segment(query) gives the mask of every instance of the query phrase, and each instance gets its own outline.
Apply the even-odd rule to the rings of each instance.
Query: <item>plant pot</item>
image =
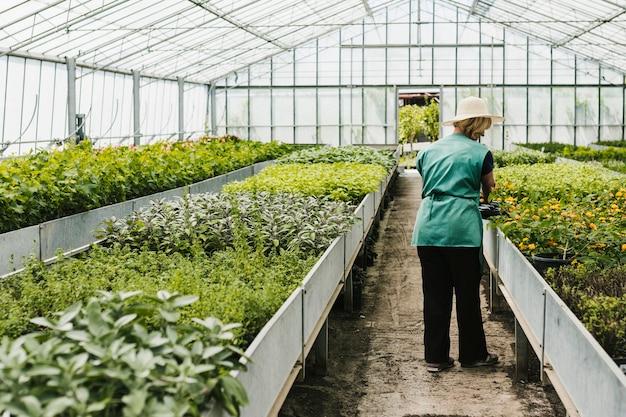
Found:
[[[559,253],[542,253],[540,254],[532,255],[533,264],[536,270],[544,277],[546,271],[550,268],[554,268],[557,269],[563,266],[570,265],[573,260],[573,257],[567,257],[563,260],[563,255]]]

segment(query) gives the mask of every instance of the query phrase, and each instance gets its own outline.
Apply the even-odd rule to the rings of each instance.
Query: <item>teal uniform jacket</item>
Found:
[[[435,142],[417,155],[416,166],[423,179],[422,190],[422,201],[418,211],[411,242],[411,246],[470,247],[480,247],[482,243],[483,226],[479,207],[483,161],[489,151],[487,147],[460,134],[453,134]]]

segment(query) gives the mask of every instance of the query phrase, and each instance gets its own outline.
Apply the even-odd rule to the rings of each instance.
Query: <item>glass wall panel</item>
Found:
[[[456,67],[457,63],[456,58],[456,50],[453,48],[434,48],[433,67],[433,83],[442,85],[451,84],[457,84],[456,75]],[[464,67],[464,62],[460,64]]]
[[[535,88],[529,88],[528,93],[528,125],[550,125],[551,103],[551,94],[550,88],[546,87],[544,88],[539,87]]]
[[[576,73],[576,82],[582,84],[597,84],[600,80],[600,69],[598,64],[582,59],[576,59],[576,65],[578,70]]]
[[[364,144],[379,144],[384,143],[385,135],[385,128],[382,126],[374,126],[368,125],[364,130],[365,133]]]
[[[244,133],[242,137],[247,137],[248,115],[248,90],[238,90],[232,89],[227,91],[227,95],[228,105],[226,115],[226,122],[229,127],[228,130],[229,132],[234,128],[240,129],[244,127],[243,131]]]
[[[410,59],[409,63],[410,67],[410,71],[408,84],[429,85],[434,84],[433,76],[434,72],[433,67],[434,60],[433,59],[433,48],[413,48],[409,49]]]
[[[450,69],[454,69],[456,66],[456,82],[459,84],[480,84],[481,60],[481,48],[475,47],[465,47],[463,48],[459,48],[457,52],[457,56]]]
[[[315,126],[296,126],[295,131],[295,139],[294,143],[299,144],[313,144],[317,143],[317,134]]]
[[[587,146],[590,144],[598,141],[598,127],[577,126],[575,133],[575,145],[580,146]]]
[[[339,146],[340,142],[339,140],[340,126],[322,126],[319,128],[320,136],[320,142],[325,144],[329,144],[331,146]]]
[[[624,91],[622,87],[605,87],[600,90],[600,124],[603,125],[616,126],[624,124]],[[600,139],[604,139],[603,135]]]
[[[287,54],[282,54],[276,57],[272,57],[272,85],[279,86],[289,86],[294,85],[294,81],[295,77],[294,72],[294,64],[292,58],[292,52]]]
[[[386,90],[383,88],[369,88],[364,90],[364,98],[363,102],[364,112],[364,124],[369,125],[386,125],[386,107],[387,103]]]
[[[552,131],[552,142],[561,143],[565,143],[568,141],[563,139],[573,137],[575,128],[573,124],[571,125],[567,125],[553,126]]]
[[[5,92],[7,99],[4,104],[4,113],[2,131],[3,143],[16,144],[5,151],[6,156],[12,153],[20,154],[21,149],[20,141],[24,115],[24,111],[21,104],[24,99],[24,95],[27,93],[24,87],[24,73],[25,59],[9,57],[7,69],[5,77],[6,83],[6,90]],[[14,103],[20,103],[16,106]]]
[[[215,98],[214,100],[215,108],[211,110],[215,117],[215,126],[211,126],[211,130],[212,130],[214,134],[218,134],[217,131],[218,128],[222,129],[228,126],[226,115],[229,104],[227,100],[227,94],[228,90],[218,90],[214,92]]]
[[[272,124],[276,126],[293,126],[294,122],[294,94],[292,89],[273,89],[272,92]]]
[[[575,81],[575,58],[570,54],[554,49],[552,52],[553,62],[552,84],[573,84]]]
[[[269,89],[257,89],[250,91],[250,122],[252,126],[271,126],[271,95]]]
[[[333,125],[338,126],[340,123],[339,91],[338,89],[330,88],[325,88],[318,91],[317,105],[320,125]]]
[[[549,126],[528,126],[527,134],[528,140],[527,138],[527,143],[541,143],[550,141],[550,131]]]
[[[504,115],[506,119],[505,122],[506,126],[527,125],[527,106],[528,102],[527,95],[527,88],[523,87],[508,87],[504,89],[504,98],[505,106]]]
[[[272,72],[272,63],[269,59],[268,61],[262,62],[254,66],[250,67],[249,76],[250,74],[250,85],[266,85],[270,84],[271,80]]]
[[[576,88],[576,123],[578,126],[585,125],[598,125],[599,121],[599,117],[598,110],[599,102],[598,89],[594,87],[589,88],[583,87]]]
[[[314,85],[317,83],[317,49],[315,43],[309,43],[299,48],[295,52],[295,60],[296,60],[294,69],[295,73],[295,85],[305,85],[303,86]]]
[[[623,140],[624,129],[620,126],[602,126],[601,128],[599,140],[603,141]]]
[[[186,137],[199,137],[205,135],[207,132],[206,126],[207,114],[207,99],[208,90],[206,85],[198,84],[189,84],[185,86],[184,99],[184,130],[186,133]],[[122,113],[125,114],[129,114],[132,112],[130,111]]]
[[[551,49],[547,46],[543,45],[529,44],[528,63],[528,82],[531,84],[551,84],[551,64],[550,55]]]
[[[364,59],[363,63],[364,67],[364,84],[387,84],[386,57],[386,49],[382,48],[378,49],[364,49]]]
[[[317,114],[316,91],[315,89],[297,89],[295,92],[295,122],[296,126],[317,126]]]
[[[250,128],[250,132],[249,139],[254,140],[265,142],[269,142],[273,139],[272,134],[272,128],[268,127],[255,126]]]
[[[481,49],[481,63],[480,79],[479,83],[484,84],[502,84],[504,81],[504,72],[502,55],[503,51],[503,47],[485,47]]]
[[[410,84],[408,76],[409,72],[409,67],[414,67],[420,64],[418,63],[412,63],[409,54],[409,49],[392,48],[387,51],[387,57],[388,63],[386,73],[386,84],[394,85]]]
[[[141,113],[141,132],[147,143],[151,142],[155,140],[177,138],[178,130],[178,87],[177,83],[171,81],[150,79],[142,79],[142,84],[140,89],[141,99],[140,105]]]
[[[339,73],[340,75],[339,66],[340,68],[339,62],[340,52],[339,48],[324,48],[319,51],[318,80],[319,85],[337,85],[339,82]]]
[[[513,125],[509,125],[507,120],[504,127],[505,129],[505,145],[504,149],[508,150],[512,150],[514,144],[526,143],[526,139],[527,127],[525,126]]]
[[[555,87],[552,91],[552,123],[555,125],[574,125],[575,89],[571,87]]]
[[[284,143],[295,143],[294,130],[294,126],[278,126],[273,128],[274,132],[273,138]]]

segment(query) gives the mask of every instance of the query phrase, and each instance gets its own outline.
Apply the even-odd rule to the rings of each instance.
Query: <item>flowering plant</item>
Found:
[[[493,199],[499,202],[508,215],[493,220],[496,226],[527,256],[544,252],[557,253],[564,259],[574,255],[579,262],[598,262],[603,264],[626,263],[626,179],[602,168],[573,163],[557,163],[511,166],[496,170],[496,176],[501,185],[492,193]]]

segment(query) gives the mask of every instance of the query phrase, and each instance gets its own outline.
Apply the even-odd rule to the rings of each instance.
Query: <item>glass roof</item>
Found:
[[[0,56],[12,53],[30,56],[47,56],[62,60],[66,57],[76,58],[77,63],[103,69],[138,70],[144,74],[166,78],[183,77],[190,80],[208,83],[268,57],[288,50],[367,17],[377,10],[400,0],[177,0],[2,0],[0,7]],[[567,49],[623,73],[626,68],[626,0],[443,0],[485,20],[506,26],[557,47]]]
[[[98,68],[138,70],[145,74],[167,77],[182,77],[207,83],[243,67],[316,38],[368,16],[374,9],[394,2],[387,0],[301,0],[296,2],[281,0],[165,0],[65,0],[2,0],[0,7],[0,56],[10,52],[32,55],[45,55],[59,58],[74,57],[79,62]]]
[[[534,38],[543,40],[548,44],[558,48],[563,48],[624,73],[626,69],[626,0],[603,1],[602,0],[475,0],[473,2],[463,1],[450,3],[465,3],[471,13],[493,23],[501,24]]]

